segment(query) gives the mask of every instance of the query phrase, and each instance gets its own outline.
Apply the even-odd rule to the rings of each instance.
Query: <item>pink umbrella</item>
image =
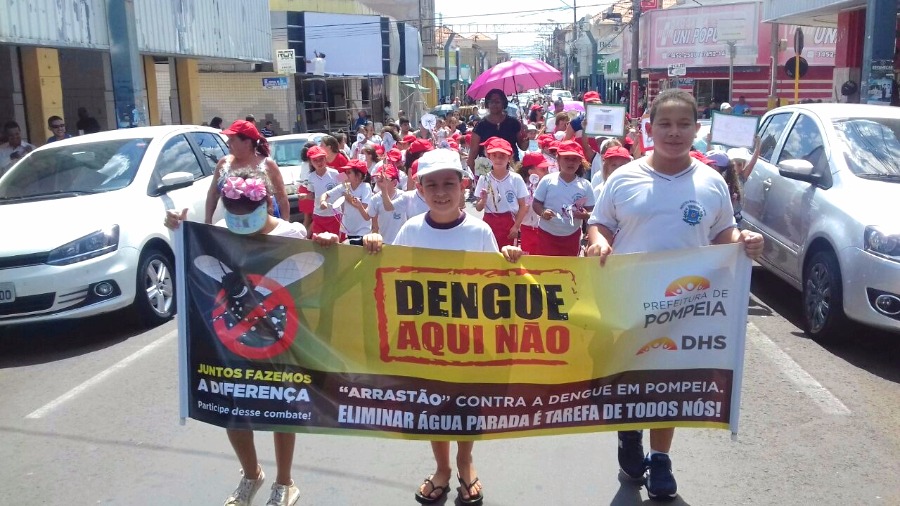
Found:
[[[550,83],[561,80],[561,72],[543,61],[532,59],[523,59],[503,62],[490,68],[480,75],[470,86],[467,93],[470,97],[477,99],[484,98],[489,91],[496,88],[501,90],[508,95],[515,94],[525,90],[539,88]]]
[[[572,111],[575,112],[585,112],[585,109],[583,103],[579,101],[569,101],[564,104],[563,111],[568,112]]]

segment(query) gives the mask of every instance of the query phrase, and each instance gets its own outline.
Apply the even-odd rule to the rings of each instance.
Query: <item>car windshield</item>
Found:
[[[560,91],[554,91],[553,93],[553,97],[556,98],[572,99],[572,93],[567,90],[564,90]]]
[[[832,121],[838,138],[843,145],[842,150],[850,170],[858,176],[868,178],[877,178],[900,179],[900,118],[840,118]]]
[[[124,188],[132,182],[151,139],[139,138],[80,143],[36,151],[13,168],[0,182],[0,200],[105,192]]]
[[[301,151],[308,141],[306,138],[277,141],[270,141],[270,145],[272,153],[272,157],[279,166],[295,166],[301,164]]]

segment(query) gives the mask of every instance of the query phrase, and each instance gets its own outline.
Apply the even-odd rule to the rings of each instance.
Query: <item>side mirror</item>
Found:
[[[187,172],[172,172],[162,177],[161,183],[157,188],[157,194],[163,194],[169,191],[192,186],[194,182],[194,175]]]
[[[821,186],[823,181],[823,176],[815,172],[813,164],[806,160],[802,159],[784,160],[778,164],[779,174],[783,177],[809,183],[814,185]]]

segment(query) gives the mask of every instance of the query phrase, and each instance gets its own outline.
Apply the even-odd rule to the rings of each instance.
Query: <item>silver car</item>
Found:
[[[766,236],[766,246],[759,263],[801,291],[806,331],[811,337],[824,341],[847,338],[846,319],[900,333],[900,108],[853,104],[812,104],[780,107],[767,113],[760,123],[761,151],[759,160],[743,189],[743,225]]]

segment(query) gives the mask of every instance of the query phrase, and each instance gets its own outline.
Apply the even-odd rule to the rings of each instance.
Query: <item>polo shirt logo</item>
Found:
[[[698,225],[706,214],[706,211],[700,203],[694,200],[690,200],[683,203],[680,208],[682,212],[682,217],[683,221],[692,226]]]

